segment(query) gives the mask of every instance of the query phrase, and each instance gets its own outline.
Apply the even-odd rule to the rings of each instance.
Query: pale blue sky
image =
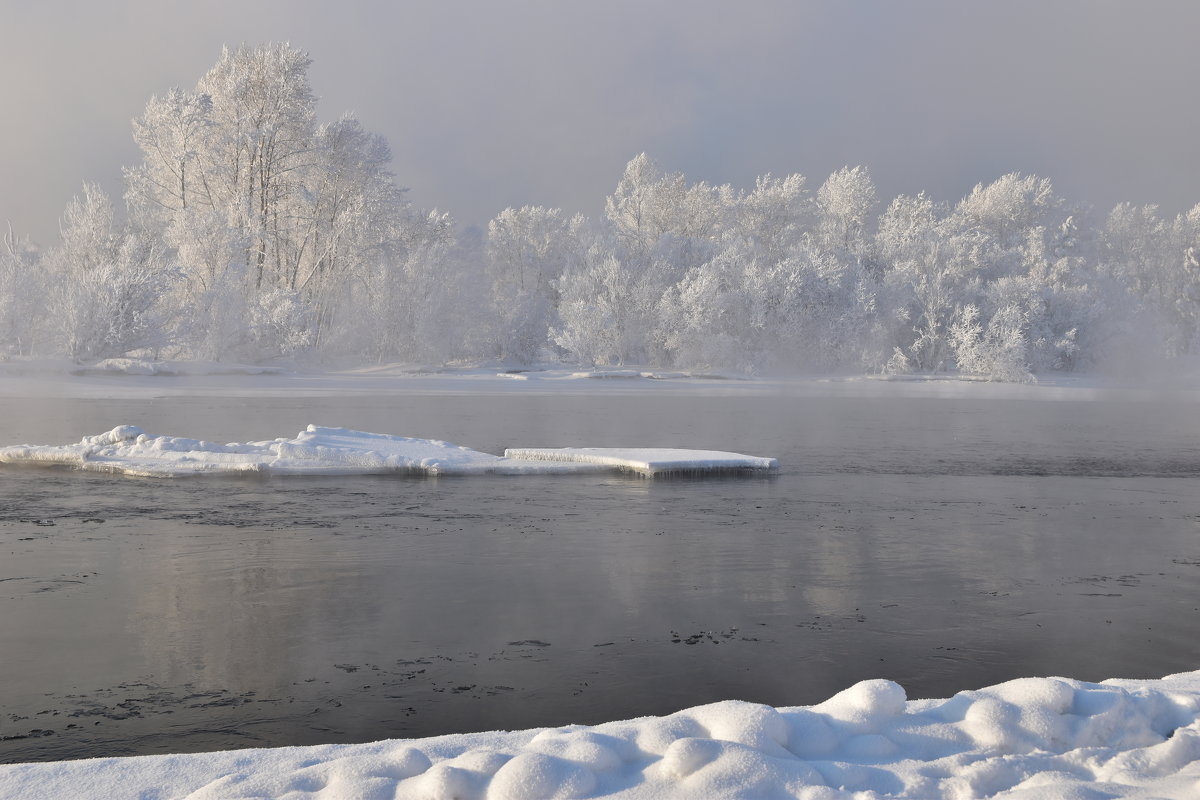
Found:
[[[884,197],[926,189],[940,199],[957,199],[975,184],[1014,170],[1049,176],[1062,194],[1107,208],[1117,201],[1158,202],[1172,214],[1200,201],[1200,103],[1196,102],[1198,2],[1016,0],[969,2],[646,1],[384,2],[102,0],[98,2],[0,0],[3,123],[0,131],[0,219],[48,244],[62,209],[85,179],[121,194],[120,167],[138,160],[128,125],[150,96],[176,85],[191,87],[216,59],[222,45],[283,39],[311,53],[311,75],[324,120],[351,109],[393,145],[395,172],[417,205],[446,209],[466,223],[482,223],[507,205],[540,204],[597,214],[628,159],[644,149],[666,167],[714,183],[750,184],[756,174],[803,172],[813,188],[839,165],[867,164]]]

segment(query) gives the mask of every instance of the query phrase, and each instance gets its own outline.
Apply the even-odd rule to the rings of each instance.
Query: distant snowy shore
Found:
[[[970,375],[946,374],[888,376],[855,374],[747,378],[743,376],[633,368],[599,368],[587,370],[559,365],[525,368],[496,365],[470,366],[432,366],[392,364],[338,370],[212,362],[162,361],[122,358],[82,364],[62,359],[16,359],[0,362],[0,397],[123,398],[190,396],[311,396],[413,394],[648,394],[937,396],[1048,399],[1078,399],[1115,394],[1132,399],[1153,399],[1166,394],[1200,395],[1200,369],[1175,372],[1150,371],[1134,380],[1076,374],[1046,377],[1033,384],[991,382]]]
[[[0,799],[19,800],[50,798],[187,798],[194,800],[245,798],[462,798],[744,798],[964,800],[968,798],[1194,798],[1200,795],[1200,671],[1154,680],[1112,680],[1097,684],[1058,678],[1025,678],[944,699],[907,701],[902,687],[887,680],[864,681],[815,706],[783,709],[733,700],[692,708],[665,717],[515,732],[495,732],[351,745],[330,745],[0,766]]]

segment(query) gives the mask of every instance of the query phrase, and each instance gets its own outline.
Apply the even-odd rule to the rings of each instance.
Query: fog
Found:
[[[976,184],[1015,170],[1048,176],[1061,193],[1107,208],[1119,201],[1160,203],[1167,214],[1196,203],[1200,169],[1193,145],[1200,109],[1191,101],[1192,40],[1200,9],[1187,2],[1055,2],[855,4],[764,2],[747,7],[710,2],[681,4],[512,2],[508,3],[417,3],[213,2],[201,6],[130,1],[36,3],[13,0],[5,4],[5,123],[0,130],[0,219],[45,245],[57,238],[57,219],[84,179],[100,183],[113,197],[122,194],[121,167],[139,160],[128,125],[151,95],[194,83],[227,44],[288,41],[313,55],[312,83],[329,118],[349,108],[393,146],[395,172],[419,205],[447,210],[464,223],[482,225],[504,207],[539,204],[595,215],[624,163],[642,150],[699,181],[745,185],[765,172],[822,176],[847,163],[868,165],[883,197],[926,190],[952,202]]]

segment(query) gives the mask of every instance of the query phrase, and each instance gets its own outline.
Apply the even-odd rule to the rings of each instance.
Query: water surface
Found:
[[[509,446],[687,446],[777,457],[784,469],[775,477],[648,481],[632,477],[134,479],[47,469],[0,469],[0,762],[379,739],[629,718],[732,697],[784,706],[816,702],[862,678],[891,677],[916,697],[940,696],[1025,675],[1153,677],[1200,667],[1200,419],[1190,403],[882,398],[884,397],[512,396],[0,401],[0,442],[63,443],[128,422],[158,433],[231,441],[291,436],[310,423],[442,439],[495,453]]]

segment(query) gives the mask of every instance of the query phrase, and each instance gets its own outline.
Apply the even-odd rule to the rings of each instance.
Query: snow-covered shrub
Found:
[[[911,362],[905,354],[901,351],[899,347],[895,347],[892,355],[884,365],[882,371],[886,375],[904,375],[912,372],[912,366]]]
[[[664,346],[678,365],[751,373],[762,370],[829,370],[860,363],[868,297],[862,290],[861,271],[836,259],[832,254],[805,246],[780,263],[765,266],[754,260],[752,251],[742,246],[731,246],[710,261],[689,271],[680,283],[666,292],[660,306]]]
[[[1016,305],[1007,305],[997,310],[984,326],[978,308],[971,303],[961,309],[950,330],[950,339],[957,365],[963,373],[983,376],[994,381],[1019,382],[1034,382],[1035,378],[1029,369],[1026,350],[1027,344],[1024,330],[1028,321],[1026,315]]]
[[[506,209],[489,223],[487,235],[487,269],[491,284],[491,302],[495,354],[506,361],[528,364],[538,359],[549,343],[550,329],[558,324],[559,279],[566,265],[577,261],[584,221],[581,216],[567,217],[561,210],[527,206],[520,209]]]
[[[661,336],[665,347],[676,365],[709,370],[753,373],[761,364],[767,331],[767,299],[762,291],[762,276],[756,263],[749,259],[749,254],[732,248],[724,251],[711,261],[689,270],[680,282],[666,291],[660,303]]]
[[[552,341],[579,363],[591,366],[623,363],[636,360],[640,354],[645,332],[641,325],[639,283],[636,276],[612,253],[596,248],[589,252],[581,262],[563,276],[560,282],[559,326],[551,332]]]
[[[47,256],[52,283],[48,298],[50,326],[61,353],[78,360],[117,357],[139,350],[160,348],[168,342],[160,301],[168,293],[173,275],[166,267],[161,246],[146,231],[134,228],[118,229],[111,202],[97,187],[85,185],[83,194],[72,202],[63,218],[63,243]]]
[[[299,293],[281,289],[276,289],[259,294],[255,303],[248,309],[249,327],[248,354],[252,360],[269,360],[295,357],[303,354],[313,345],[317,328],[314,310]]]

